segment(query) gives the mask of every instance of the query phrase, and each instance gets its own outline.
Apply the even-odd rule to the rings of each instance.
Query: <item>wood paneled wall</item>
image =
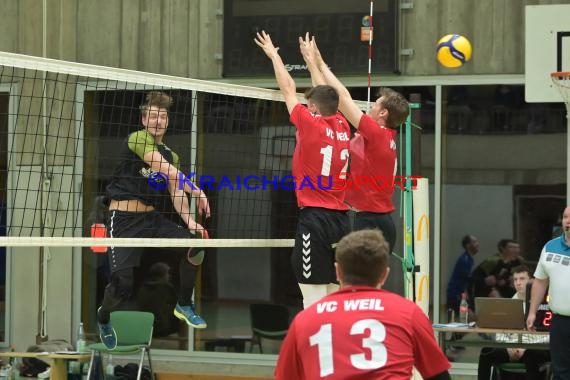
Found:
[[[223,0],[47,0],[47,57],[124,68],[205,79],[216,79],[221,77],[221,65],[223,17]],[[519,74],[524,72],[524,5],[570,3],[566,0],[414,0],[412,9],[402,10],[401,48],[414,48],[413,57],[401,57],[401,73],[405,75],[478,74]],[[4,17],[0,26],[0,50],[42,56],[42,0],[1,0],[0,13]],[[435,58],[435,44],[440,37],[450,33],[465,34],[471,41],[475,50],[471,64],[451,71],[438,65]]]
[[[525,5],[569,4],[570,1],[534,0],[431,0],[423,1],[415,0],[413,10],[402,10],[402,48],[414,48],[414,55],[410,58],[404,57],[401,62],[402,73],[406,75],[482,74],[524,74],[524,57]],[[473,45],[473,55],[471,63],[458,69],[450,70],[438,65],[435,56],[435,46],[439,38],[452,33],[466,35]]]
[[[100,65],[197,78],[219,78],[221,74],[221,62],[215,56],[222,53],[222,0],[47,0],[47,36],[46,57]],[[1,0],[0,11],[4,18],[0,25],[0,50],[39,56],[43,55],[42,0]]]

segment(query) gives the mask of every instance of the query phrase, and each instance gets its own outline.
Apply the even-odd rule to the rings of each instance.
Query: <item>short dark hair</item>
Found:
[[[352,232],[341,239],[336,248],[335,258],[342,271],[344,277],[343,282],[349,285],[363,285],[375,287],[388,266],[389,246],[380,230],[375,229],[373,230],[363,230]]]
[[[466,249],[467,245],[472,241],[472,235],[465,235],[462,239],[461,243],[463,248]]]
[[[160,108],[164,108],[168,110],[173,103],[172,97],[165,93],[160,91],[151,91],[146,94],[145,101],[140,107],[141,113],[143,116],[148,110],[152,106]]]
[[[305,93],[305,98],[312,101],[316,105],[317,105],[320,111],[322,116],[330,116],[335,114],[338,110],[339,101],[339,97],[338,93],[334,87],[327,85],[318,85],[309,89]]]
[[[501,251],[501,252],[505,249],[508,244],[513,243],[518,244],[515,240],[511,239],[501,239],[498,243],[497,248],[498,246],[499,251]]]
[[[384,87],[378,91],[378,97],[383,97],[381,104],[388,112],[388,118],[386,121],[387,127],[391,128],[395,128],[404,123],[409,113],[409,104],[402,94],[390,88]]]
[[[530,268],[526,265],[523,264],[515,267],[511,270],[511,274],[526,272],[528,273],[529,277],[531,277],[531,273]]]

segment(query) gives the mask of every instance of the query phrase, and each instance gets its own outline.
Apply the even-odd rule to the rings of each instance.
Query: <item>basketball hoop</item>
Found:
[[[551,75],[552,82],[557,89],[566,105],[567,111],[567,117],[570,123],[570,72],[552,72]]]

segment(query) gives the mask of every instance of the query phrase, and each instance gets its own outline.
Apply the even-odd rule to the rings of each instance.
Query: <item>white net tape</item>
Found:
[[[224,83],[188,78],[175,77],[161,74],[134,71],[125,69],[72,62],[5,52],[0,52],[0,65],[25,69],[57,73],[87,78],[97,78],[101,80],[117,81],[153,87],[184,89],[218,94],[233,95],[239,93],[240,96],[261,99],[284,101],[282,94],[278,91]],[[298,94],[299,98],[303,100],[303,94]]]
[[[98,238],[76,237],[0,237],[0,246],[9,247],[80,247],[103,246],[130,247],[200,247],[209,248],[213,247],[222,248],[242,248],[246,247],[253,248],[274,248],[293,247],[294,243],[294,239],[174,239],[152,238]]]

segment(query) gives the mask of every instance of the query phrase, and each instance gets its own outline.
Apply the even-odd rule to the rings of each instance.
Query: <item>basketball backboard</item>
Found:
[[[550,73],[557,71],[570,71],[570,4],[562,5],[529,5],[525,7],[525,98],[527,102],[562,102],[562,98],[552,83]]]

